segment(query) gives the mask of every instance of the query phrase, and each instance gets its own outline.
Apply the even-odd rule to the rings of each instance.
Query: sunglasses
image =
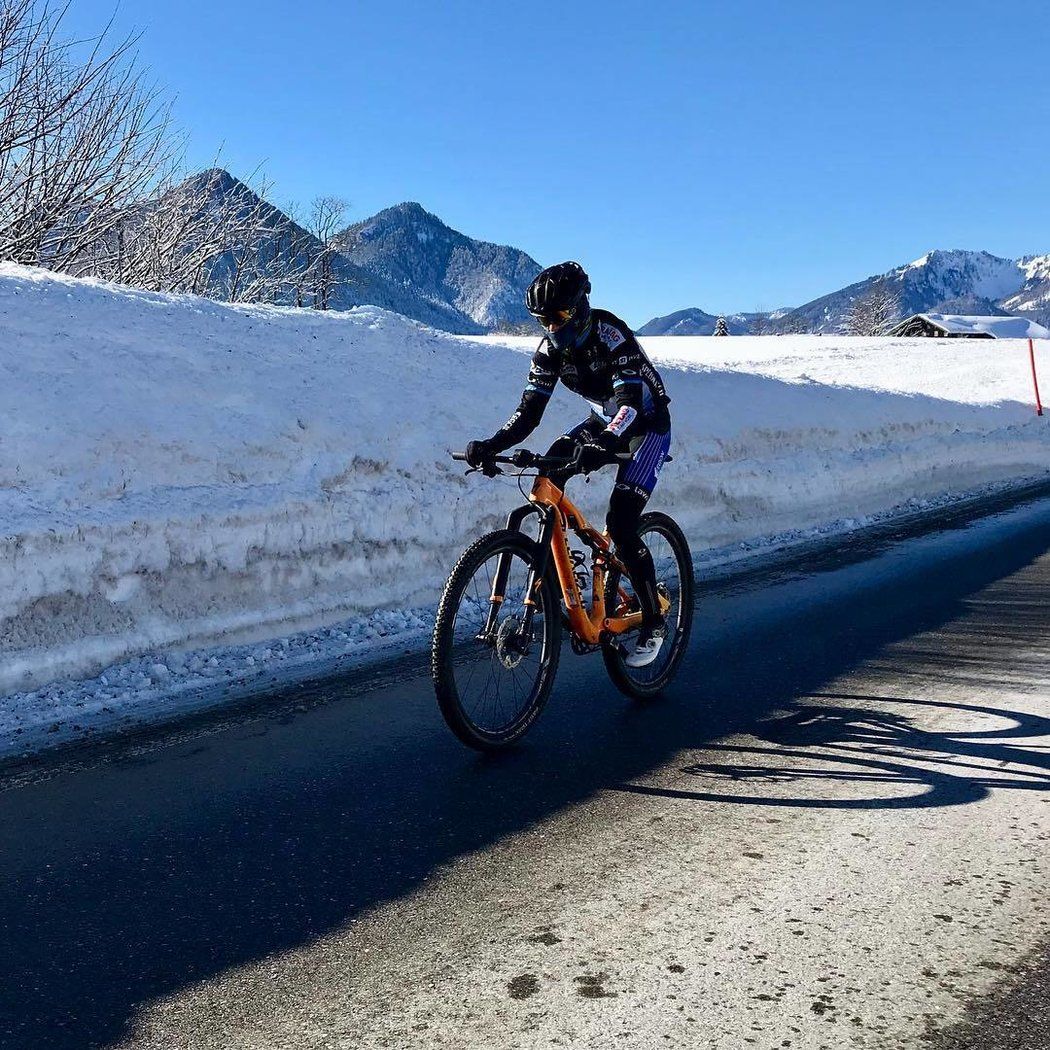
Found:
[[[564,310],[556,311],[551,314],[543,315],[534,315],[543,328],[551,332],[555,332],[562,327],[573,318],[576,312],[576,307]]]

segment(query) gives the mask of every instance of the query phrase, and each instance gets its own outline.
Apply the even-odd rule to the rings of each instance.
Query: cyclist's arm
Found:
[[[557,375],[552,362],[541,346],[534,355],[526,387],[516,410],[502,427],[488,441],[493,452],[501,452],[522,441],[532,433],[540,422],[557,381]]]
[[[644,415],[644,389],[643,369],[646,359],[632,333],[623,331],[617,326],[602,323],[600,335],[614,357],[611,376],[614,394],[618,410],[604,431],[600,433],[598,443],[612,452],[626,451],[631,439],[645,433],[647,425]]]
[[[640,436],[646,432],[647,425],[643,415],[643,382],[634,370],[625,368],[622,373],[614,378],[613,386],[618,410],[605,428],[597,437],[597,443],[611,452],[626,451],[632,438]]]

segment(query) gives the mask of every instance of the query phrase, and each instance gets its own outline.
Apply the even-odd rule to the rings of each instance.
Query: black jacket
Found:
[[[593,410],[607,425],[601,435],[601,443],[614,450],[626,448],[632,439],[653,431],[665,434],[670,428],[669,399],[661,378],[627,324],[608,311],[594,308],[591,313],[588,332],[579,346],[559,352],[546,336],[534,354],[526,388],[516,411],[490,441],[493,451],[502,451],[520,442],[537,427],[559,378],[566,387],[589,401]]]

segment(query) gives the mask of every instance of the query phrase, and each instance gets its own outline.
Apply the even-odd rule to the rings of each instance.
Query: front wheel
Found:
[[[463,743],[478,750],[497,750],[517,742],[535,722],[549,696],[560,656],[561,618],[557,595],[548,573],[536,581],[532,569],[537,564],[539,549],[534,541],[514,530],[502,530],[479,539],[464,552],[449,577],[438,608],[433,637],[432,674],[440,710],[450,728]],[[527,614],[530,581],[534,581],[531,612]]]
[[[631,668],[626,665],[620,642],[629,643],[634,635],[613,639],[603,645],[603,656],[608,673],[616,687],[626,695],[639,699],[655,696],[671,681],[688,646],[694,612],[694,580],[691,553],[684,533],[673,519],[661,512],[649,512],[640,519],[639,533],[651,553],[656,572],[657,590],[671,603],[666,613],[667,637],[657,659],[647,667]],[[637,603],[630,581],[612,569],[606,580],[606,609],[609,616],[636,609]]]

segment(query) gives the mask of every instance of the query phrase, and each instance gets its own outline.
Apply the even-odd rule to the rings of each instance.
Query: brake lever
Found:
[[[514,466],[521,469],[529,469],[535,466],[538,458],[535,454],[526,449],[518,449],[512,454],[511,459]]]

